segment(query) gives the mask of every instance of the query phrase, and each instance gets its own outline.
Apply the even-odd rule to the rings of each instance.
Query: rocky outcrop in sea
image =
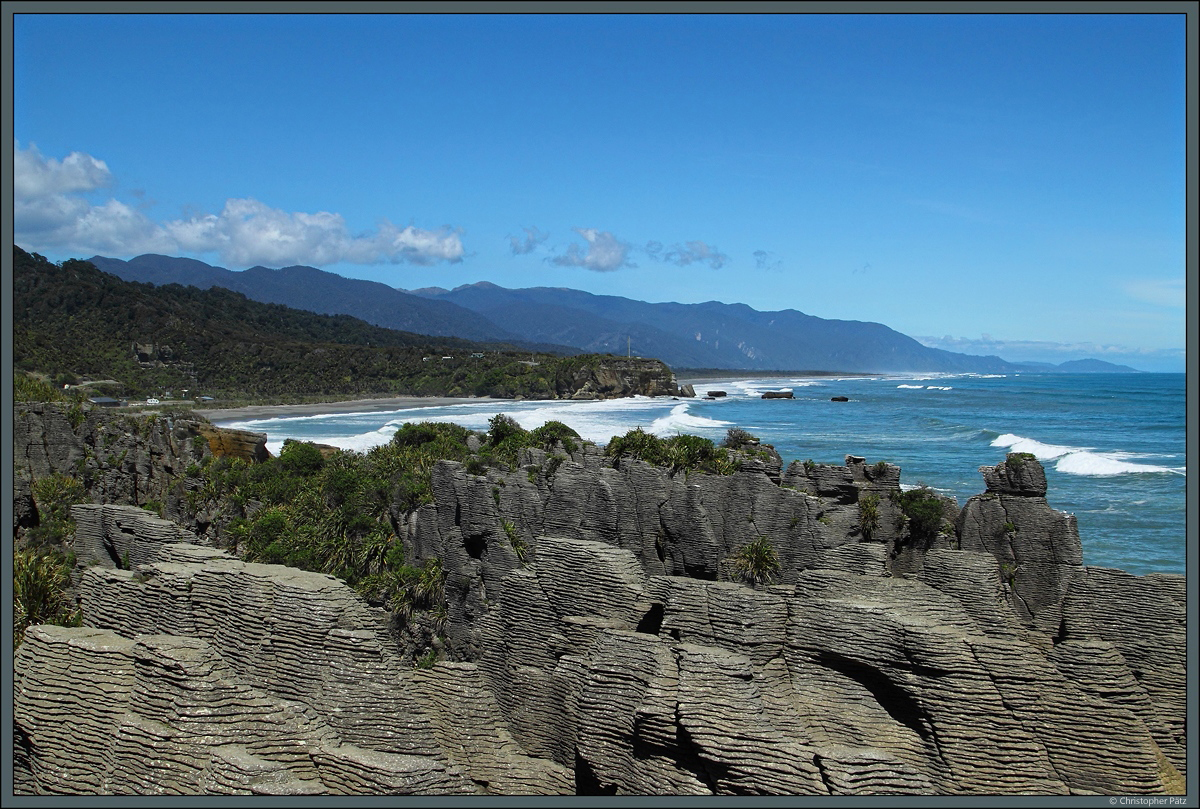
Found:
[[[848,456],[845,465],[783,464],[771,451],[755,447],[732,476],[668,471],[637,460],[609,458],[586,443],[559,463],[540,450],[523,450],[517,469],[473,474],[462,464],[443,460],[433,472],[434,503],[391,518],[410,561],[438,558],[446,574],[444,625],[436,639],[403,630],[334,577],[235,559],[189,529],[123,504],[74,506],[83,628],[33,627],[16,655],[14,693],[15,782],[19,792],[42,794],[459,794],[808,795],[1181,794],[1185,787],[1185,589],[1182,575],[1139,576],[1083,565],[1076,521],[1051,507],[1039,462],[1017,455],[981,471],[985,490],[962,506],[944,501],[941,523],[920,530],[901,496],[899,467]],[[740,549],[769,538],[781,565],[773,581],[746,584],[736,563]],[[426,642],[440,644],[441,662],[413,667]]]

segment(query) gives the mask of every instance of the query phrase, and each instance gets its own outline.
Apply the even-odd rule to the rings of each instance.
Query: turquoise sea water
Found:
[[[776,447],[784,459],[841,463],[847,453],[901,465],[903,486],[925,484],[957,497],[960,503],[984,490],[978,466],[999,463],[1009,451],[1033,452],[1046,467],[1051,507],[1077,515],[1086,565],[1120,568],[1132,573],[1185,572],[1186,532],[1185,376],[1181,374],[1022,374],[1018,375],[895,375],[859,378],[765,378],[742,376],[696,382],[697,399],[637,398],[597,402],[518,402],[482,400],[447,407],[231,422],[225,424],[268,433],[270,449],[276,453],[285,438],[315,441],[362,451],[387,441],[404,421],[453,421],[481,431],[495,412],[509,413],[528,429],[555,418],[570,425],[585,438],[601,443],[638,425],[664,436],[684,431],[719,441],[730,426],[742,427]],[[762,391],[793,389],[793,400],[762,400]],[[707,390],[725,390],[728,396],[710,401],[701,398]],[[832,396],[847,396],[848,402],[831,402]]]

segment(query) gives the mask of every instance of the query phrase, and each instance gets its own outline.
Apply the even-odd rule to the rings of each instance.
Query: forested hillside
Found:
[[[532,355],[508,346],[413,334],[377,327],[346,315],[322,315],[254,301],[229,290],[127,282],[99,270],[87,261],[69,260],[58,265],[14,246],[14,369],[40,372],[56,379],[86,376],[116,379],[123,385],[122,395],[139,396],[189,389],[194,396],[241,397],[389,394],[554,397],[563,395],[581,370],[595,366],[599,358]]]

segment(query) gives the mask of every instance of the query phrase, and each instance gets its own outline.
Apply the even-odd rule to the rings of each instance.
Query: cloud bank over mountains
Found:
[[[352,234],[343,216],[333,212],[288,212],[253,198],[229,198],[219,213],[201,213],[166,221],[154,221],[142,210],[112,197],[99,201],[88,196],[117,185],[117,179],[103,160],[77,150],[61,160],[42,155],[33,143],[23,150],[18,142],[14,149],[15,240],[33,251],[133,255],[149,253],[215,255],[222,264],[233,266],[265,266],[405,263],[423,266],[461,262],[466,255],[461,229],[447,225],[434,229],[395,225],[384,218],[371,232]],[[545,260],[555,265],[606,273],[637,266],[631,254],[642,251],[651,259],[684,267],[701,263],[718,270],[730,263],[731,257],[703,240],[693,240],[667,248],[654,240],[639,249],[604,229],[579,227],[572,230],[584,240],[559,247]],[[507,236],[512,256],[529,255],[546,243],[551,234],[531,225],[518,236]]]
[[[146,214],[114,198],[95,205],[83,195],[114,185],[114,177],[104,162],[90,155],[75,151],[61,161],[43,156],[33,144],[23,151],[18,143],[14,150],[14,230],[16,241],[34,250],[130,255],[145,253],[215,253],[223,263],[240,266],[310,264],[319,266],[346,262],[358,264],[403,263],[422,265],[461,261],[464,253],[460,230],[447,225],[431,230],[409,225],[402,228],[384,219],[374,231],[352,236],[342,215],[328,212],[286,212],[251,198],[227,200],[220,213],[206,213],[159,223],[150,219]]]

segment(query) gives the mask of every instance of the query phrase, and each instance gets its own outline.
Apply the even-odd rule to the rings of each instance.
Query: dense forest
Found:
[[[346,315],[322,315],[254,301],[229,290],[126,282],[78,259],[56,264],[14,246],[14,370],[40,373],[61,384],[85,377],[118,381],[114,395],[143,396],[188,389],[192,394],[225,398],[298,397],[320,395],[428,395],[551,398],[568,386],[577,371],[600,361],[596,355],[567,357],[518,351],[511,346],[421,335],[378,327]]]

